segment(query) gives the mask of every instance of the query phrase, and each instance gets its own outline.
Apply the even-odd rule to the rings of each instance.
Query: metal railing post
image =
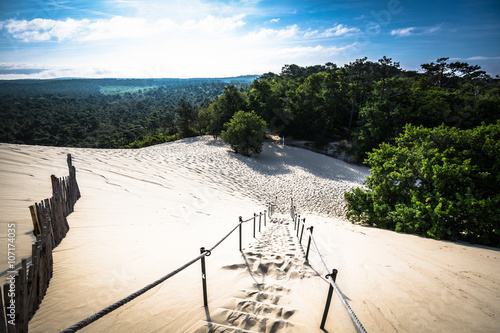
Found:
[[[330,305],[333,292],[334,289],[332,284],[330,283],[329,282],[330,286],[329,289],[326,303],[325,308],[323,315],[322,321],[320,327],[322,329],[324,329]],[[325,277],[328,279],[328,277],[332,277],[334,283],[336,280],[336,278],[338,271],[337,269],[333,269],[331,274],[329,274]]]
[[[297,237],[299,237],[300,223],[300,214],[298,215],[297,224]]]
[[[203,296],[204,302],[204,306],[207,307],[208,305],[207,291],[206,280],[206,273],[205,260],[205,256],[202,256],[201,259],[202,278]],[[206,251],[204,247],[201,247],[200,249],[200,253],[202,254]]]
[[[256,235],[256,213],[254,213],[253,222],[253,236],[255,239]]]
[[[301,233],[299,241],[300,245],[301,243],[303,234],[305,225],[305,218],[303,218],[302,230]]]
[[[243,222],[242,217],[241,215],[239,218],[239,250],[241,253],[242,249],[242,226]]]
[[[261,232],[261,226],[262,212],[260,212],[259,217],[259,232]]]
[[[310,230],[310,234],[307,247],[306,256],[306,261],[308,261],[308,256],[310,248],[311,241],[313,230],[313,226],[310,226],[310,227],[306,229]]]
[[[267,212],[268,211],[264,210],[264,226],[266,226],[266,216]]]

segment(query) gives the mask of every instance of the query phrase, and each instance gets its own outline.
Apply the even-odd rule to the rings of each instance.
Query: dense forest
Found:
[[[255,76],[222,79],[73,79],[0,81],[0,142],[61,146],[103,148],[119,148],[135,141],[158,135],[174,135],[178,132],[176,120],[176,111],[182,99],[195,108],[201,108],[222,93],[229,83],[243,90],[247,88]]]
[[[449,62],[447,57],[422,66],[423,73],[402,70],[399,64],[385,57],[375,62],[359,59],[340,68],[331,63],[308,67],[285,65],[280,74],[268,73],[253,81],[248,91],[241,92],[236,89],[226,89],[224,95],[218,98],[207,108],[200,111],[199,120],[207,131],[214,134],[220,133],[224,123],[228,121],[236,110],[253,110],[269,124],[271,130],[284,136],[313,141],[319,146],[334,140],[347,140],[352,142],[352,153],[362,162],[366,154],[383,142],[393,142],[407,124],[435,127],[442,124],[463,129],[470,129],[483,123],[490,124],[500,119],[500,80],[488,75],[478,66],[460,62]]]

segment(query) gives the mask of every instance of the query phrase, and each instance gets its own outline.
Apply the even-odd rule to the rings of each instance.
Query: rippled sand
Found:
[[[199,262],[83,330],[87,332],[179,332],[203,329],[200,324],[208,318],[255,331],[288,330],[267,318],[260,327],[255,320],[241,313],[267,311],[270,317],[318,332],[328,286],[320,277],[326,274],[314,249],[311,253],[310,266],[304,264],[303,254],[288,214],[291,197],[307,224],[313,225],[321,253],[329,268],[339,269],[337,283],[368,332],[482,331],[495,333],[500,327],[500,267],[498,250],[435,240],[354,225],[343,220],[345,209],[343,193],[353,187],[360,186],[370,170],[298,148],[278,146],[266,143],[262,154],[252,159],[233,154],[223,142],[201,137],[135,150],[107,150],[62,148],[0,144],[0,228],[15,221],[17,227],[17,257],[29,257],[33,238],[29,205],[51,196],[50,175],[67,176],[66,154],[71,152],[82,196],[68,220],[71,230],[54,252],[54,275],[40,309],[30,323],[30,332],[57,332],[94,313],[165,275],[199,254],[201,246],[211,247],[238,222],[238,217],[248,218],[264,210],[267,202],[277,200],[279,211],[275,216],[276,220],[253,239],[251,221],[243,226],[243,252],[238,252],[238,232],[231,236],[207,258],[208,310],[203,309]],[[334,301],[326,329],[330,331],[354,330],[342,306]],[[273,308],[261,305],[266,292],[280,298]],[[6,268],[7,259],[0,252],[0,272]],[[1,230],[0,239],[4,244],[6,230]]]

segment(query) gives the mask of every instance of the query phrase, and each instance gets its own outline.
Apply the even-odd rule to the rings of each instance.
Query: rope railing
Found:
[[[171,272],[141,289],[118,301],[107,307],[84,319],[65,329],[60,333],[70,333],[75,332],[87,326],[103,317],[113,311],[128,303],[163,282],[179,273],[199,260],[201,261],[203,295],[204,307],[208,306],[208,302],[206,280],[206,272],[205,257],[211,255],[212,251],[216,248],[225,240],[237,229],[239,228],[239,250],[242,251],[242,224],[246,223],[253,220],[253,234],[255,239],[256,223],[256,217],[259,216],[259,233],[262,217],[264,215],[264,226],[266,226],[266,214],[268,214],[271,219],[273,213],[275,204],[269,203],[267,209],[264,213],[254,214],[254,216],[245,220],[240,216],[238,224],[227,234],[208,250],[203,247],[200,248],[200,255]],[[270,209],[272,213],[268,213]]]
[[[87,326],[122,306],[129,302],[153,288],[195,263],[195,262],[208,255],[209,251],[205,251],[197,257],[180,267],[161,278],[128,296],[99,311],[92,315],[84,319],[60,332],[66,333],[75,332]]]
[[[324,276],[330,285],[320,328],[324,330],[333,292],[334,290],[341,302],[349,314],[350,317],[356,328],[357,332],[362,333],[366,333],[366,331],[354,312],[336,283],[336,277],[338,273],[338,269],[333,269],[331,273]],[[306,254],[306,261],[309,262],[309,254],[311,242],[315,248],[325,272],[330,272],[321,254],[318,246],[313,234],[313,226],[308,227],[309,236]],[[293,198],[291,202],[292,203],[290,212],[292,219],[294,222],[294,227],[297,231],[297,236],[298,238],[300,226],[302,226],[302,230],[300,234],[299,242],[302,246],[302,237],[305,226],[305,217],[300,221],[300,215],[296,213],[296,208],[293,204]]]

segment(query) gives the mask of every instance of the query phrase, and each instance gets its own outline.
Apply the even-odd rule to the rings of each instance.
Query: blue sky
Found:
[[[479,65],[491,75],[500,74],[500,4],[499,0],[455,1],[397,0],[371,1],[345,0],[341,1],[197,0],[137,0],[69,1],[0,0],[0,78],[111,77],[218,77],[265,73],[270,71],[279,73],[283,65],[293,63],[304,66],[334,62],[340,66],[365,56],[373,62],[385,55],[399,62],[406,69],[418,70],[420,65],[443,57]]]

